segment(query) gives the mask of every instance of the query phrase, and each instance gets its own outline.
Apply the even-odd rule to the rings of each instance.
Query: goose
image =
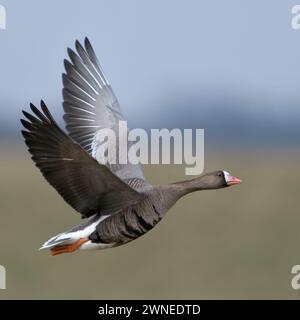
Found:
[[[117,99],[102,70],[90,41],[86,37],[83,46],[77,39],[75,43],[75,50],[68,49],[69,60],[64,60],[65,72],[62,76],[63,84],[63,100],[64,118],[68,135],[62,130],[54,119],[44,101],[40,102],[40,109],[30,103],[31,113],[23,110],[22,124],[25,129],[22,133],[32,159],[50,185],[55,188],[65,201],[86,220],[81,224],[46,241],[40,249],[50,249],[52,255],[56,255],[73,252],[77,250],[89,250],[110,248],[125,244],[143,235],[154,227],[165,215],[168,210],[182,197],[192,192],[203,190],[218,189],[240,184],[241,180],[231,175],[226,170],[217,170],[189,180],[156,186],[151,185],[145,178],[140,165],[134,164],[117,164],[109,162],[103,163],[96,153],[100,145],[96,134],[102,128],[116,129],[119,121],[124,119]]]

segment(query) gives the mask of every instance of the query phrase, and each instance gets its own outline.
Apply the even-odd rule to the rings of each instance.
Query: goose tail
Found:
[[[103,216],[96,214],[90,218],[87,222],[78,226],[74,228],[69,231],[59,234],[51,238],[43,244],[39,250],[50,249],[52,255],[55,255],[63,253],[72,252],[78,249],[97,249],[99,245],[92,243],[89,237],[95,230],[97,225],[108,216]]]

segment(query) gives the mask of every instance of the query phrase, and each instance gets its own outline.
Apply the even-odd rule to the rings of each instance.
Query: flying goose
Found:
[[[81,218],[87,218],[86,222],[68,231],[55,236],[46,242],[40,249],[51,249],[52,255],[71,252],[80,249],[103,249],[123,245],[141,236],[153,228],[164,216],[169,209],[183,196],[194,191],[223,188],[241,183],[239,179],[222,170],[215,171],[190,180],[159,186],[153,186],[147,182],[139,165],[103,163],[97,153],[100,144],[96,133],[102,128],[109,128],[116,131],[118,121],[123,119],[119,104],[113,91],[102,70],[89,40],[85,38],[84,47],[77,40],[75,44],[76,52],[68,48],[69,61],[65,59],[64,63],[66,72],[63,76],[63,99],[64,117],[68,134],[63,131],[54,120],[45,103],[41,101],[40,109],[30,104],[32,113],[22,112],[27,119],[20,119],[26,130],[22,131],[26,144],[34,162],[46,179],[72,208],[81,214]]]

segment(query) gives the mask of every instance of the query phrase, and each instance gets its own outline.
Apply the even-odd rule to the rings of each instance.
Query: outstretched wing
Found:
[[[66,123],[66,127],[71,137],[77,142],[92,156],[100,163],[105,165],[118,176],[130,184],[130,180],[139,179],[145,180],[141,167],[137,165],[128,164],[124,165],[119,163],[119,148],[118,143],[110,147],[115,148],[116,154],[116,164],[107,157],[103,157],[103,142],[99,135],[100,129],[109,129],[113,130],[118,139],[121,134],[118,129],[119,121],[123,119],[118,101],[101,68],[94,51],[88,39],[85,37],[85,48],[77,40],[75,44],[77,53],[68,48],[69,57],[71,62],[65,59],[65,66],[66,74],[63,74],[63,96],[64,100],[63,105],[65,113],[64,118]]]
[[[46,179],[58,192],[64,199],[69,204],[84,217],[88,217],[96,213],[111,213],[140,201],[143,197],[141,194],[134,190],[110,171],[106,166],[100,164],[59,128],[43,101],[42,100],[41,105],[42,112],[31,104],[31,109],[35,116],[24,111],[23,112],[25,116],[29,121],[21,119],[22,124],[27,130],[22,132],[30,152],[33,160]]]

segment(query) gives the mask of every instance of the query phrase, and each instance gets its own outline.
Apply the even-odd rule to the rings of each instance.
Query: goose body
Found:
[[[53,118],[45,103],[42,100],[40,110],[31,104],[31,113],[23,111],[26,119],[20,119],[26,130],[22,131],[26,144],[34,162],[48,182],[52,185],[70,206],[82,215],[87,221],[68,231],[51,238],[40,249],[50,249],[53,255],[74,251],[78,249],[103,249],[125,244],[141,236],[153,228],[164,216],[169,209],[184,195],[198,190],[219,189],[242,182],[222,169],[193,179],[161,186],[153,186],[147,182],[139,165],[114,163],[108,159],[102,157],[99,151],[101,144],[98,134],[100,129],[108,128],[119,134],[117,130],[118,122],[123,119],[119,104],[101,68],[94,51],[87,37],[83,46],[76,40],[76,52],[68,48],[70,61],[65,60],[65,66],[66,72],[63,77],[64,118],[68,134],[61,130]]]

